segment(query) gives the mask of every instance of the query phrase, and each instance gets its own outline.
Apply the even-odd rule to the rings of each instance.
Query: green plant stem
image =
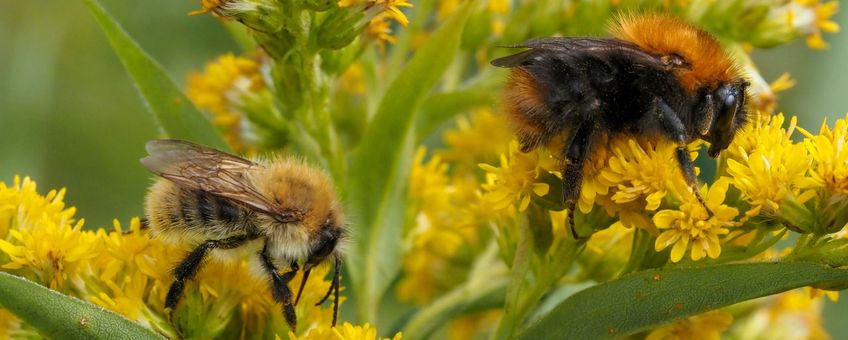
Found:
[[[482,309],[502,306],[508,281],[497,256],[497,246],[494,242],[489,244],[486,250],[477,260],[469,274],[466,282],[440,297],[422,309],[408,322],[403,331],[406,340],[415,340],[427,338],[432,332],[455,316],[477,309]]]
[[[434,331],[440,325],[445,321],[447,314],[456,315],[463,311],[465,306],[495,292],[504,291],[507,285],[507,280],[503,278],[497,278],[499,279],[487,280],[480,282],[469,282],[454,289],[431,303],[414,317],[404,329],[404,339],[413,340],[424,339]]]
[[[532,252],[533,235],[529,227],[520,228],[518,235],[518,244],[514,260],[504,308],[504,314],[492,338],[497,340],[514,338],[523,322],[545,294],[555,287],[560,278],[568,272],[582,249],[573,239],[555,246],[557,247],[545,256],[544,261],[534,266]],[[535,280],[528,280],[527,275],[531,270]],[[525,286],[529,283],[530,287]]]
[[[512,273],[509,280],[504,308],[504,314],[497,327],[492,339],[500,340],[509,338],[515,333],[517,325],[521,320],[522,315],[520,309],[522,292],[527,292],[523,288],[527,275],[530,271],[530,267],[532,259],[532,233],[528,226],[518,226],[517,241],[517,245],[511,268]]]
[[[321,56],[315,52],[310,52],[305,55],[305,63],[303,69],[304,80],[307,85],[303,88],[310,89],[309,93],[305,93],[305,102],[311,103],[311,119],[314,123],[310,128],[311,133],[319,143],[322,155],[326,162],[332,175],[337,181],[336,185],[340,188],[344,188],[345,174],[345,159],[333,124],[331,115],[328,109],[329,93],[329,86],[325,75],[321,69]]]
[[[637,228],[634,233],[632,244],[630,257],[627,263],[620,273],[619,276],[630,273],[639,269],[644,260],[651,248],[653,239],[647,231]]]

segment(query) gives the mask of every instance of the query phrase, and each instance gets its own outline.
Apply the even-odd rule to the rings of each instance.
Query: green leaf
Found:
[[[0,304],[18,317],[34,327],[44,336],[48,338],[87,339],[165,339],[156,333],[109,310],[78,299],[74,297],[67,296],[22,278],[0,271]]]
[[[423,140],[447,120],[459,114],[481,106],[488,105],[495,101],[496,92],[489,88],[475,88],[453,92],[436,94],[427,99],[422,105],[420,112],[417,116],[416,127],[417,141]]]
[[[203,116],[180,90],[161,65],[141,49],[138,45],[107,11],[101,6],[97,0],[83,0],[107,37],[116,54],[133,80],[148,110],[153,114],[155,122],[169,137],[193,141],[227,151],[231,151],[223,139],[207,118]]]
[[[561,338],[578,339],[597,339],[622,337],[655,327],[677,319],[713,310],[740,302],[814,284],[836,284],[848,282],[848,269],[838,269],[816,263],[804,262],[757,262],[714,265],[701,267],[643,271],[584,290],[567,299],[520,334],[519,339]]]
[[[354,219],[356,244],[352,248],[347,258],[360,313],[360,321],[376,322],[376,308],[381,296],[398,272],[400,265],[401,230],[403,226],[405,197],[411,159],[415,114],[425,97],[437,84],[458,50],[462,30],[473,1],[469,2],[428,39],[388,88],[352,159],[349,181],[350,185],[347,200]]]

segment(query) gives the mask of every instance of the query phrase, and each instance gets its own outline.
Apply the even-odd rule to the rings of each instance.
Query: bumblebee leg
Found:
[[[219,240],[209,240],[196,247],[189,255],[178,264],[173,270],[174,280],[168,291],[165,306],[173,311],[183,294],[186,281],[192,279],[199,270],[207,251],[213,249],[231,249],[236,248],[242,245],[246,242],[255,238],[247,235],[241,235]]]
[[[593,141],[593,126],[594,122],[590,120],[586,120],[576,125],[563,151],[564,155],[562,191],[563,200],[568,210],[568,215],[569,227],[574,238],[581,239],[574,228],[574,212],[577,200],[579,199],[582,181],[584,163],[587,157],[591,152]]]
[[[712,212],[701,195],[698,186],[698,181],[694,171],[694,166],[686,146],[687,142],[685,126],[674,111],[661,98],[655,98],[654,103],[657,112],[658,118],[661,123],[664,130],[668,135],[677,145],[675,156],[687,184],[691,189],[694,195],[707,212],[709,217],[714,216]]]
[[[329,289],[325,295],[316,305],[316,306],[320,305],[326,301],[329,297],[331,293],[334,293],[333,317],[332,326],[334,327],[337,322],[339,302],[340,279],[341,263],[341,258],[337,256],[335,259],[333,280]]]
[[[292,332],[296,332],[297,322],[296,315],[292,301],[292,292],[288,286],[288,284],[295,276],[299,268],[298,262],[292,261],[290,265],[290,270],[281,275],[271,259],[269,252],[267,242],[260,255],[262,265],[264,270],[271,276],[272,282],[272,294],[275,301],[283,305],[283,314]]]
[[[140,226],[139,230],[142,231],[149,229],[149,223],[148,218],[144,217],[140,219]],[[124,235],[132,234],[134,231],[131,229],[127,229],[129,230],[124,230],[120,232]]]

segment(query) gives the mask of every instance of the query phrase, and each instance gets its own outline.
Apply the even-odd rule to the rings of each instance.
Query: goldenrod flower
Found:
[[[381,52],[385,52],[385,43],[397,43],[397,37],[393,36],[392,37],[391,24],[388,20],[390,18],[389,13],[383,12],[370,20],[364,31],[365,36],[376,41]]]
[[[744,128],[738,137],[739,141],[731,144],[729,152],[732,156],[727,161],[727,172],[731,176],[734,186],[742,191],[743,197],[753,206],[745,215],[752,216],[758,215],[762,209],[771,214],[779,210],[779,203],[789,195],[797,197],[800,204],[813,197],[814,192],[808,191],[802,194],[802,190],[812,186],[812,181],[806,176],[811,163],[803,143],[792,143],[791,137],[796,125],[796,117],[791,117],[789,128],[783,129],[784,116],[780,114],[775,116],[762,116]]]
[[[372,18],[382,13],[386,13],[388,17],[393,19],[401,25],[401,26],[406,27],[409,23],[408,19],[398,7],[413,7],[412,4],[405,0],[340,0],[337,5],[343,8],[348,7],[361,6],[368,15],[367,16]]]
[[[601,176],[616,187],[611,197],[615,203],[624,204],[639,200],[644,200],[646,210],[654,211],[659,207],[663,199],[674,187],[674,182],[678,182],[678,187],[683,178],[681,170],[676,166],[668,166],[675,163],[675,151],[677,146],[662,139],[656,142],[645,140],[639,141],[629,138],[616,139],[611,148],[613,155],[608,162],[608,167],[603,170]],[[684,190],[681,195],[688,193]],[[686,188],[685,183],[681,188]]]
[[[730,232],[727,228],[734,225],[734,219],[738,214],[738,210],[727,206],[723,204],[729,183],[723,178],[717,181],[709,188],[705,184],[701,189],[701,193],[713,214],[711,218],[700,202],[693,197],[686,197],[678,210],[661,210],[654,215],[653,222],[662,231],[655,243],[655,250],[659,251],[672,246],[670,258],[672,262],[680,262],[687,250],[691,248],[691,259],[697,261],[707,255],[711,258],[716,258],[720,255],[721,249],[719,237]]]
[[[243,111],[252,97],[256,96],[265,86],[260,70],[260,64],[256,60],[242,57],[237,57],[231,54],[225,54],[214,61],[206,64],[204,73],[189,73],[186,94],[197,107],[210,113],[212,117],[212,122],[223,132],[227,142],[237,150],[243,150],[251,134],[250,127]]]
[[[627,227],[620,221],[612,224],[609,228],[595,232],[592,236],[586,243],[586,247],[579,259],[581,264],[581,268],[592,278],[598,281],[605,281],[613,278],[623,269],[627,262],[632,250],[632,242],[634,233],[636,232],[634,228]]]
[[[776,93],[785,91],[792,88],[797,85],[796,81],[792,78],[788,72],[784,72],[776,79],[769,84],[771,90]]]
[[[13,314],[4,309],[0,308],[0,338],[6,339],[10,339],[15,338],[16,333],[20,331],[21,325],[20,320],[16,318]]]
[[[0,182],[0,239],[5,238],[11,227],[15,226],[19,229],[30,229],[40,224],[49,222],[64,225],[72,223],[76,209],[72,207],[66,208],[64,202],[65,189],[49,191],[45,197],[37,193],[37,184],[28,177],[24,177],[22,182],[19,176],[15,176],[12,187],[8,187],[5,182]]]
[[[761,149],[784,148],[793,144],[791,137],[797,126],[797,118],[793,116],[790,120],[788,127],[784,127],[785,121],[785,116],[781,113],[776,115],[760,114],[754,114],[751,118],[751,122],[738,131],[732,142],[725,151],[721,155],[739,161],[745,160],[751,154]]]
[[[807,24],[806,28],[808,32],[806,40],[808,47],[816,49],[825,49],[830,46],[822,37],[822,32],[827,33],[835,33],[839,31],[839,25],[830,19],[837,13],[839,5],[838,1],[830,1],[825,3],[820,0],[794,0],[792,1],[803,9],[798,11],[799,21],[806,20],[811,20],[812,22]],[[813,16],[809,19],[805,16]],[[794,21],[795,18],[788,19]]]
[[[832,130],[827,126],[826,122],[822,124],[818,135],[813,135],[806,131],[802,130],[802,133],[807,137],[804,142],[813,160],[813,167],[811,173],[812,178],[818,185],[822,185],[834,193],[848,194],[848,158],[848,115],[843,119],[837,120]]]
[[[190,12],[189,15],[195,15],[204,14],[215,10],[222,6],[222,4],[229,0],[201,0],[201,8],[197,10]]]
[[[113,220],[114,231],[107,233],[103,228],[96,231],[100,246],[95,257],[89,260],[90,270],[83,275],[78,286],[80,297],[121,314],[145,326],[166,334],[172,333],[161,313],[161,309],[152,308],[147,302],[151,290],[155,290],[156,280],[140,269],[149,261],[167,261],[171,258],[161,258],[151,259],[151,250],[160,245],[141,230],[141,224],[139,218],[133,218],[127,230],[123,229],[119,221]],[[168,271],[157,275],[170,275]],[[175,258],[171,261],[179,260]],[[169,262],[173,267],[173,262]]]
[[[381,340],[390,338],[379,338],[377,335],[377,330],[368,323],[360,326],[356,326],[347,322],[336,327],[330,327],[326,325],[313,329],[300,339],[305,340]],[[402,340],[402,333],[397,333],[390,340]],[[295,340],[299,339],[294,334],[289,333],[289,340]]]
[[[98,239],[95,232],[82,231],[83,219],[72,226],[58,221],[44,220],[29,228],[21,228],[21,230],[10,230],[11,242],[4,240],[0,240],[0,250],[9,255],[10,261],[1,267],[8,269],[17,269],[26,268],[32,271],[38,281],[54,289],[65,291],[65,283],[78,277],[85,270],[89,260],[97,256]]]
[[[469,170],[476,164],[494,161],[498,158],[504,147],[512,138],[512,133],[509,129],[504,118],[498,114],[494,114],[490,108],[480,108],[472,111],[469,115],[462,115],[456,119],[456,128],[448,130],[442,136],[443,141],[447,148],[438,152],[445,161],[458,163],[460,171]]]
[[[822,316],[823,302],[821,298],[811,298],[804,289],[797,289],[775,295],[761,300],[761,306],[743,319],[737,321],[732,328],[733,338],[748,339],[801,339],[822,340],[831,338],[823,326],[823,320]]]
[[[149,286],[150,278],[144,275],[139,271],[130,275],[122,277],[120,281],[116,282],[112,280],[105,280],[103,281],[109,292],[102,292],[90,298],[91,302],[109,309],[123,315],[132,320],[136,320],[141,324],[147,327],[152,327],[152,323],[149,319],[142,317],[147,308],[145,302],[146,290]]]
[[[423,203],[430,203],[434,199],[445,198],[443,194],[448,182],[447,173],[448,165],[442,161],[440,155],[433,155],[425,164],[424,159],[427,153],[425,147],[419,147],[416,151],[413,161],[413,166],[410,175],[410,183],[409,193],[412,198]]]
[[[720,339],[722,333],[728,329],[733,321],[733,316],[729,313],[719,310],[715,310],[698,315],[678,320],[670,324],[651,331],[646,338],[646,340],[669,340],[684,339],[703,340]]]
[[[691,195],[678,166],[668,166],[676,164],[674,153],[676,145],[664,140],[634,139],[627,137],[619,137],[597,143],[592,155],[588,158],[583,171],[584,175],[578,207],[584,213],[590,212],[595,204],[601,205],[611,217],[616,214],[625,227],[637,227],[654,232],[655,228],[646,212],[658,209],[665,197],[671,193],[681,196]],[[688,146],[692,157],[696,156],[695,150],[700,144],[696,142]]]
[[[495,37],[499,37],[503,34],[506,25],[505,18],[510,9],[510,1],[506,0],[492,0],[488,2],[487,11],[492,14],[491,29]]]
[[[500,166],[496,167],[488,164],[479,164],[480,168],[486,171],[486,182],[482,186],[485,191],[483,199],[496,211],[502,211],[516,205],[519,211],[523,212],[529,206],[531,195],[542,196],[548,193],[549,189],[548,184],[539,181],[542,172],[547,171],[540,166],[540,151],[533,151],[525,154],[519,150],[517,141],[512,141],[509,145],[509,154],[500,156]]]
[[[413,300],[420,304],[424,304],[437,294],[461,282],[462,273],[467,270],[457,257],[462,249],[474,244],[478,236],[477,224],[489,214],[478,210],[480,203],[479,184],[473,177],[467,176],[448,177],[448,164],[443,162],[438,154],[433,156],[425,163],[426,148],[421,147],[416,153],[410,178],[410,193],[411,205],[409,214],[414,226],[409,232],[408,251],[403,260],[403,269],[405,274],[397,286],[397,296],[403,300]]]
[[[448,339],[457,340],[474,339],[478,338],[481,333],[488,330],[494,329],[503,315],[503,310],[499,309],[493,309],[487,311],[461,316],[451,322],[448,331]]]
[[[459,8],[460,2],[459,0],[440,0],[437,2],[436,15],[437,20],[444,20],[452,14]]]

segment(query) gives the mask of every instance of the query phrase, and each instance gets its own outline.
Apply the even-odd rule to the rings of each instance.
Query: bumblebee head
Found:
[[[298,303],[310,273],[313,268],[329,260],[334,263],[334,278],[326,296],[317,304],[320,304],[329,297],[332,292],[335,292],[334,305],[334,314],[333,325],[335,325],[338,306],[339,277],[341,268],[341,258],[342,248],[347,235],[344,227],[343,222],[338,214],[331,213],[321,226],[319,231],[310,238],[310,246],[303,270],[305,272],[295,299],[295,306]]]
[[[746,107],[747,97],[746,89],[749,85],[748,81],[742,80],[730,83],[726,83],[718,87],[712,95],[714,98],[713,107],[707,109],[714,113],[707,133],[703,135],[703,139],[711,143],[708,153],[710,157],[715,158],[723,150],[727,148],[735,135],[737,130],[745,125],[747,118],[747,111]]]
[[[306,258],[305,265],[305,269],[309,269],[319,265],[332,258],[341,256],[342,250],[347,234],[345,222],[340,207],[334,203],[330,211],[323,220],[320,226],[309,236],[309,249]]]
[[[323,229],[312,239],[308,256],[306,260],[305,269],[309,269],[320,264],[337,252],[341,237],[341,229],[335,226],[327,225],[321,228]],[[328,219],[328,223],[332,223]]]

